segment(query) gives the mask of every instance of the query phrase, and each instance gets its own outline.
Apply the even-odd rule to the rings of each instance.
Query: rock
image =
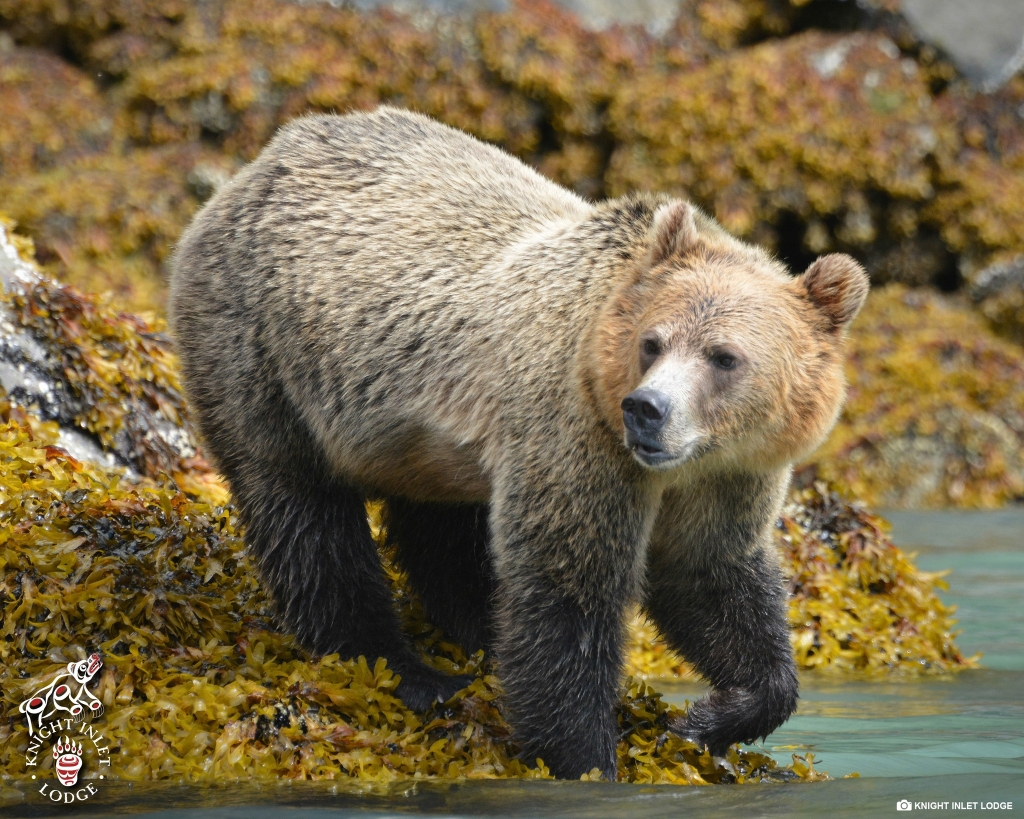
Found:
[[[114,141],[114,107],[102,94],[88,75],[52,54],[40,49],[15,47],[9,35],[0,31],[0,109],[0,176],[12,178],[63,164],[85,154],[108,150]]]
[[[960,71],[983,90],[992,91],[1000,87],[1012,76],[1024,67],[1024,4],[1017,0],[973,0],[966,2],[959,0],[902,0],[902,12],[923,40],[929,41],[939,46],[952,57]]]
[[[820,253],[837,250],[881,257],[913,241],[926,240],[934,226],[922,223],[921,208],[935,197],[932,167],[954,152],[959,140],[933,107],[926,78],[886,36],[871,33],[836,35],[809,32],[731,52],[688,71],[666,71],[656,64],[631,74],[609,108],[610,128],[618,140],[607,173],[607,187],[613,195],[633,189],[658,189],[694,198],[710,210],[734,233],[772,246],[792,263],[805,263]],[[907,278],[926,279],[936,266],[929,257],[919,273],[912,252],[903,252]]]
[[[0,220],[0,383],[7,414],[14,410],[18,417],[57,424],[57,443],[75,457],[101,466],[126,468],[128,476],[174,474],[209,470],[198,456],[176,372],[176,361],[168,338],[141,319],[100,306],[97,301],[44,277],[32,262],[20,256],[6,225]]]
[[[1024,255],[1018,255],[1005,262],[990,265],[973,276],[969,282],[968,291],[975,305],[988,320],[991,326],[1002,335],[1024,346]]]
[[[576,15],[583,24],[594,30],[601,30],[615,24],[641,25],[653,32],[661,33],[668,29],[680,12],[680,0],[634,0],[628,4],[614,0],[555,0],[552,4]],[[509,12],[515,5],[512,0],[355,0],[349,4],[360,9],[376,9],[384,7],[411,14],[421,14],[425,12],[438,15],[456,15],[469,16],[478,12]],[[340,6],[345,4],[340,0],[325,0],[332,5]]]
[[[60,426],[56,443],[75,458],[107,467],[127,467],[127,462],[112,452],[105,452],[94,438],[76,426],[75,417],[82,414],[81,402],[68,389],[59,360],[49,352],[33,333],[19,325],[11,300],[12,296],[39,285],[41,278],[35,269],[19,257],[4,228],[0,225],[0,338],[0,385],[7,401],[38,414],[41,420],[56,420]]]
[[[85,155],[57,167],[30,175],[0,177],[0,208],[34,239],[39,260],[47,271],[87,292],[110,292],[116,302],[137,312],[162,312],[166,289],[163,265],[175,241],[208,194],[238,166],[236,162],[199,144],[186,143],[125,152],[112,151]]]

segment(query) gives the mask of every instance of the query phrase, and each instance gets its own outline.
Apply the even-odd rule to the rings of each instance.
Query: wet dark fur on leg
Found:
[[[515,625],[503,632],[499,646],[500,670],[522,760],[531,766],[539,756],[559,778],[575,779],[597,767],[610,781],[615,781],[618,732],[615,710],[621,674],[623,635],[622,607],[613,605],[588,611],[538,578],[528,585],[520,581],[500,591],[499,617]]]
[[[467,677],[454,677],[430,668],[417,656],[407,637],[403,634],[376,546],[370,535],[363,498],[359,492],[327,476],[302,481],[295,475],[270,477],[254,482],[251,475],[235,490],[247,527],[247,538],[258,557],[261,573],[270,586],[283,617],[303,646],[320,655],[337,652],[344,658],[366,657],[371,664],[378,657],[386,657],[389,667],[402,677],[397,693],[412,710],[423,711],[436,701],[444,701],[470,682]]]
[[[428,620],[462,645],[468,657],[479,649],[490,650],[492,641],[490,604],[494,585],[487,549],[488,531],[488,509],[487,505],[419,503],[398,497],[388,499],[386,507],[387,540],[395,545],[399,563],[408,574],[410,584],[422,603]]]
[[[656,498],[641,484],[630,485],[623,479],[634,467],[632,461],[579,451],[574,459],[536,458],[537,470],[517,470],[505,476],[493,509],[512,508],[517,514],[492,518],[498,585],[496,612],[497,659],[516,740],[528,765],[540,756],[556,777],[575,779],[597,767],[610,781],[616,780],[618,729],[615,710],[621,678],[625,607],[637,593],[642,580],[644,540],[656,509]],[[551,442],[579,439],[566,432],[552,436]]]
[[[789,640],[785,594],[777,567],[760,550],[739,564],[718,567],[716,571],[692,576],[686,586],[678,590],[679,599],[672,615],[665,614],[657,604],[651,607],[655,618],[672,637],[671,643],[714,687],[715,691],[692,706],[685,720],[670,727],[720,755],[735,741],[752,741],[767,736],[789,717],[796,706],[798,686]]]
[[[775,519],[774,503],[751,503],[752,499],[768,500],[772,495],[766,478],[745,476],[708,485],[704,497],[690,498],[689,529],[676,530],[674,547],[656,541],[652,549],[646,610],[672,648],[681,654],[715,689],[691,707],[686,718],[670,726],[673,730],[706,746],[715,754],[723,754],[731,743],[764,738],[789,718],[797,706],[798,686],[787,621],[787,592],[770,536],[771,521]],[[682,501],[668,497],[664,509],[669,518]]]

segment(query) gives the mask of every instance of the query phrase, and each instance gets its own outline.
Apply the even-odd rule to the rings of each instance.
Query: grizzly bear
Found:
[[[229,483],[252,548],[285,622],[311,652],[384,658],[401,679],[398,693],[415,710],[448,699],[468,681],[428,668],[402,632],[364,507],[366,499],[386,499],[387,534],[430,620],[467,648],[493,651],[509,720],[524,759],[542,758],[556,776],[574,778],[595,768],[615,779],[618,731],[615,714],[623,655],[625,613],[638,602],[666,639],[714,688],[671,728],[720,754],[732,742],[765,736],[790,716],[797,700],[797,683],[786,621],[787,597],[771,535],[795,461],[811,452],[833,425],[844,394],[844,335],[867,294],[865,271],[847,255],[825,255],[796,277],[766,252],[735,239],[689,203],[664,196],[634,195],[594,204],[583,200],[496,148],[418,114],[382,106],[372,113],[303,117],[282,128],[260,155],[211,199],[182,238],[174,256],[170,306],[188,396],[206,446]]]

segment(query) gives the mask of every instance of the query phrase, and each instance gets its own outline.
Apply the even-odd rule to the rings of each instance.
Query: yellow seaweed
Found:
[[[112,745],[110,775],[122,780],[169,779],[203,783],[231,779],[354,779],[380,783],[419,778],[549,777],[546,767],[518,760],[508,727],[495,706],[501,688],[480,655],[469,658],[424,621],[395,567],[386,564],[406,623],[427,661],[442,669],[477,675],[470,688],[424,715],[410,712],[394,694],[397,679],[381,659],[310,658],[274,626],[272,606],[260,586],[230,510],[149,480],[133,486],[102,470],[78,462],[25,425],[12,420],[0,427],[0,568],[3,614],[0,636],[0,689],[6,717],[0,724],[0,769],[6,777],[24,778],[28,732],[16,705],[60,665],[98,649],[106,664],[94,691],[104,704],[103,731]],[[673,711],[643,682],[626,680],[620,707],[620,776],[624,781],[678,784],[821,778],[812,768],[783,768],[761,753],[734,748],[720,759],[667,732],[664,724]]]

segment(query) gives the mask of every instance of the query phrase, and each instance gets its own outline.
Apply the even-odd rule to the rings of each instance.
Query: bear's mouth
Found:
[[[634,443],[632,449],[635,455],[644,463],[650,466],[660,465],[668,461],[674,460],[676,456],[666,452],[658,446],[638,441]]]
[[[662,471],[699,458],[715,447],[713,442],[704,436],[697,436],[688,441],[679,452],[668,452],[656,443],[628,436],[626,444],[636,459],[645,466]]]

